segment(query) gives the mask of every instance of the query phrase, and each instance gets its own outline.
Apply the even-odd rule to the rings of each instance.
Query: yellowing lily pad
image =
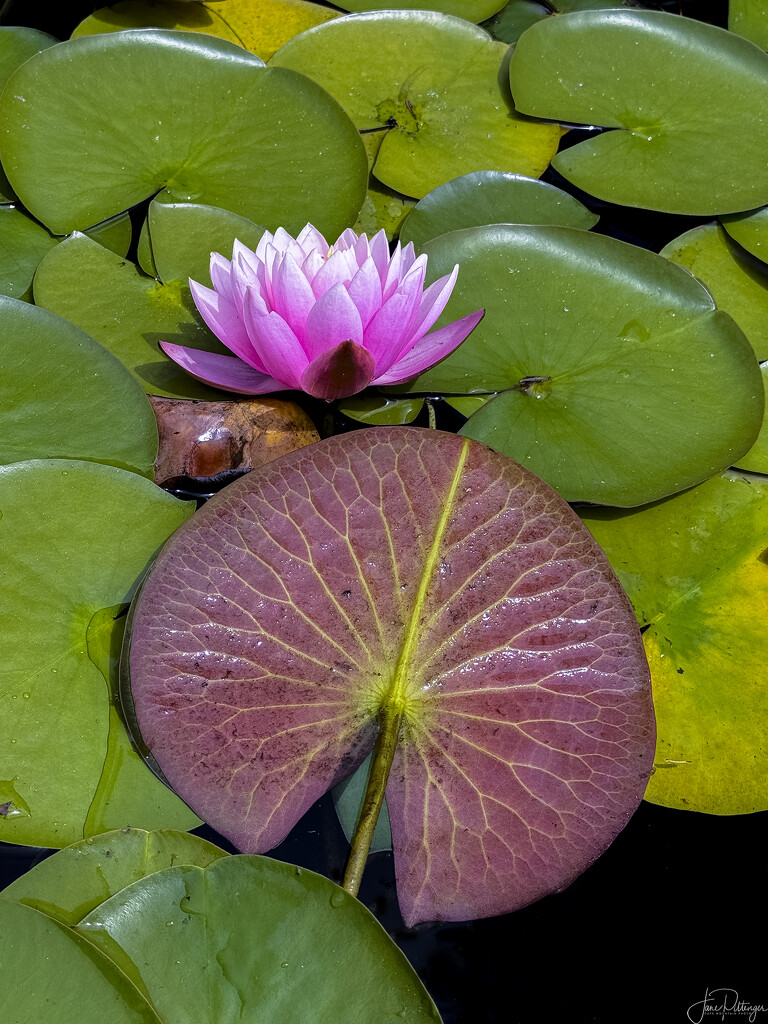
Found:
[[[77,232],[53,249],[42,262],[35,277],[34,292],[37,304],[69,320],[93,336],[128,368],[147,393],[164,396],[201,399],[220,397],[221,393],[194,380],[158,349],[158,341],[163,340],[221,353],[226,351],[203,323],[194,306],[186,280],[170,280],[164,283],[141,273],[134,265]]]
[[[397,237],[403,222],[413,208],[415,201],[381,184],[371,175],[366,196],[353,229],[359,234],[364,232],[370,238],[380,230],[384,229],[390,242]]]
[[[429,276],[437,277],[460,265],[457,283],[445,312],[446,323],[480,307],[486,307],[486,318],[450,356],[397,392],[473,394],[501,392],[467,420],[460,432],[505,453],[545,479],[568,500],[627,506],[640,504],[686,488],[726,469],[745,454],[756,439],[763,414],[763,389],[758,365],[748,341],[730,317],[718,310],[709,292],[687,272],[651,252],[602,236],[566,227],[497,225],[452,232],[426,243]]]
[[[333,236],[354,222],[364,197],[367,172],[364,150],[353,124],[335,102],[312,82],[284,69],[269,69],[255,56],[232,43],[195,33],[142,29],[80,37],[41,52],[17,70],[0,100],[0,141],[6,173],[28,210],[57,235],[86,228],[158,193],[171,202],[198,202],[226,208],[275,230],[280,224],[295,235],[310,219],[323,232]]]
[[[520,37],[509,66],[512,92],[519,109],[530,115],[615,129],[590,138],[558,154],[552,165],[579,189],[614,203],[682,214],[715,215],[751,209],[768,202],[768,55],[747,40],[709,24],[658,11],[612,10],[569,13],[534,24]]]
[[[496,171],[477,171],[457,178],[433,190],[419,202],[407,217],[400,234],[401,243],[411,241],[420,249],[426,241],[447,232],[480,225],[499,223],[554,224],[589,229],[595,225],[599,218],[573,197],[554,186],[532,178]]]
[[[80,23],[73,33],[73,37],[143,27],[152,27],[201,32],[232,41],[266,60],[289,39],[313,26],[338,17],[338,12],[318,4],[299,0],[229,0],[222,2],[203,3],[198,0],[125,0],[110,7],[100,9]]]
[[[487,19],[498,12],[504,4],[504,0],[419,0],[418,6],[420,10],[433,11],[455,16],[477,23]],[[338,5],[349,12],[361,12],[382,10],[411,9],[415,6],[412,0],[344,0]]]
[[[647,627],[643,638],[651,669],[658,730],[655,769],[645,799],[666,806],[718,814],[750,813],[768,807],[768,706],[765,683],[765,610],[768,606],[768,481],[730,472],[664,502],[624,515],[607,510],[587,510],[581,516],[605,551],[631,599],[640,623]]]
[[[3,740],[0,750],[0,841],[57,848],[111,828],[138,827],[193,828],[199,820],[149,772],[133,749],[112,701],[117,687],[116,671],[125,612],[137,578],[160,545],[194,510],[136,474],[93,463],[43,459],[0,468],[0,545],[3,551],[3,586],[0,590],[0,660],[3,666],[2,718]]]
[[[40,308],[10,298],[0,297],[0,332],[3,364],[0,376],[0,464],[40,458],[75,459],[104,463],[151,477],[158,444],[158,435],[154,414],[143,391],[117,359],[76,326]]]
[[[741,258],[736,247],[730,242],[727,234],[715,223],[695,228],[673,240],[661,251],[661,255],[689,269],[710,291],[719,308],[731,315],[750,341],[758,359],[768,359],[768,266],[764,273],[751,262]]]
[[[431,11],[376,11],[344,17],[304,32],[283,46],[270,61],[270,66],[290,68],[316,81],[342,105],[359,130],[387,129],[372,172],[379,181],[402,194],[418,198],[452,178],[478,169],[497,169],[538,177],[547,167],[556,150],[561,131],[558,125],[539,124],[518,115],[498,80],[507,47],[490,39],[485,32],[463,20]]]

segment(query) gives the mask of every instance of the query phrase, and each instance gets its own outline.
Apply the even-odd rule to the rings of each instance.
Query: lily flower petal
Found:
[[[190,281],[193,298],[207,326],[246,366],[238,378],[227,357],[191,355],[184,347],[168,344],[162,349],[197,378],[228,390],[238,390],[233,381],[241,380],[243,393],[260,393],[287,388],[302,389],[316,397],[332,400],[354,395],[372,383],[390,384],[411,378],[451,352],[471,331],[485,312],[481,310],[428,334],[445,307],[457,279],[458,267],[424,290],[427,255],[416,256],[412,243],[391,253],[384,229],[371,238],[347,228],[330,247],[323,235],[309,223],[295,239],[283,228],[264,233],[254,251],[235,240],[231,262],[215,252],[211,260],[212,290]]]
[[[198,350],[161,341],[159,345],[162,350],[189,374],[198,380],[224,390],[241,394],[266,394],[291,388],[291,386],[265,374],[260,373],[238,358]]]
[[[383,305],[377,312],[365,332],[366,347],[376,354],[376,376],[387,371],[399,357],[413,333],[413,325],[419,310],[423,284],[424,266],[422,265]]]
[[[260,372],[266,372],[266,369],[255,351],[249,337],[242,318],[239,314],[235,305],[216,292],[190,280],[189,285],[194,302],[202,318],[213,334],[219,338],[226,337],[228,346],[233,353]]]
[[[291,329],[276,312],[271,312],[266,316],[257,315],[251,311],[251,292],[246,295],[245,312],[246,328],[252,343],[259,355],[268,373],[276,379],[282,379],[292,388],[299,388],[299,379],[309,361],[301,344]]]
[[[275,269],[273,279],[273,289],[274,309],[288,324],[299,339],[303,334],[307,318],[315,303],[315,296],[309,283],[291,254],[287,252],[281,262]]]
[[[359,311],[364,331],[373,318],[382,305],[382,295],[380,278],[373,259],[369,256],[363,263],[347,287],[348,294]]]
[[[361,391],[370,384],[374,373],[374,361],[370,352],[362,346],[346,339],[332,349],[323,351],[305,370],[301,378],[301,387],[307,393],[317,398],[332,401]]]
[[[350,341],[362,346],[363,340],[363,328],[360,313],[348,293],[343,283],[337,283],[319,299],[310,312],[306,320],[304,340],[304,349],[310,362],[317,358],[323,351],[334,348],[343,341]]]
[[[372,383],[378,385],[396,384],[409,379],[423,372],[447,356],[459,346],[483,318],[486,310],[479,310],[441,328],[427,336],[426,343],[414,348],[387,372],[375,378]]]

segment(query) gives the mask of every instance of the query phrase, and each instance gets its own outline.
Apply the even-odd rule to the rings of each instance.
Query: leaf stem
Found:
[[[367,787],[360,815],[351,844],[351,849],[342,884],[343,888],[353,896],[357,895],[381,808],[399,736],[403,715],[403,711],[387,701],[380,710],[380,728],[374,747]]]

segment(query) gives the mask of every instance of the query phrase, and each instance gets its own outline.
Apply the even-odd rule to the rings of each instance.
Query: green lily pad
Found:
[[[0,595],[0,659],[3,665],[4,687],[1,698],[4,738],[0,753],[0,841],[57,848],[115,827],[192,828],[200,821],[148,771],[132,747],[113,703],[124,613],[136,580],[159,546],[194,510],[135,474],[93,463],[45,460],[24,462],[0,468],[0,544],[4,553],[4,580]]]
[[[14,71],[33,55],[57,42],[56,38],[32,28],[1,26],[0,31],[0,94],[8,79]],[[8,201],[15,199],[15,194],[8,181],[4,171],[0,165],[0,201]]]
[[[234,240],[238,239],[248,247],[255,249],[266,228],[227,210],[199,204],[173,204],[154,200],[150,205],[147,218],[142,229],[143,259],[141,244],[139,251],[141,265],[145,272],[157,277],[162,282],[180,280],[186,283],[189,278],[210,287],[211,283],[209,272],[211,252],[217,252],[231,259]]]
[[[763,273],[750,262],[742,258],[723,230],[715,223],[695,228],[673,240],[661,251],[661,255],[689,269],[708,289],[719,307],[731,316],[748,338],[758,359],[768,359],[768,266]]]
[[[682,214],[715,215],[752,209],[768,201],[768,88],[768,56],[747,40],[712,25],[656,11],[582,11],[539,22],[521,35],[510,64],[511,89],[519,109],[530,115],[614,128],[561,152],[552,163],[561,174],[584,191],[614,203]]]
[[[384,229],[390,242],[397,237],[402,224],[415,205],[414,200],[382,185],[371,174],[366,196],[353,229],[358,234],[364,233],[370,238],[380,230]]]
[[[512,171],[536,177],[545,170],[556,150],[561,132],[559,126],[536,123],[517,115],[507,94],[501,92],[498,79],[507,48],[467,21],[428,11],[380,11],[344,17],[304,32],[283,46],[270,61],[270,66],[290,68],[312,78],[337,99],[360,130],[388,128],[372,170],[378,180],[401,194],[418,198],[456,176],[480,169]]]
[[[78,232],[52,249],[40,265],[34,281],[34,294],[37,304],[69,320],[93,336],[128,368],[147,393],[163,396],[206,399],[221,398],[221,392],[195,381],[159,350],[157,342],[163,340],[220,353],[227,352],[205,325],[196,310],[186,280],[159,281],[143,274],[133,265]]]
[[[21,207],[10,205],[0,205],[0,289],[0,293],[26,301],[32,301],[32,282],[37,268],[42,259],[60,240],[27,214]],[[129,249],[131,240],[131,226],[129,214],[124,213],[91,228],[86,232],[89,237],[123,257]]]
[[[348,842],[352,842],[362,808],[369,776],[372,756],[370,753],[353,773],[333,788],[332,792],[334,804],[339,820]],[[375,827],[369,850],[370,854],[392,849],[392,837],[388,809],[385,797]]]
[[[361,134],[368,162],[369,170],[368,184],[366,196],[353,229],[358,233],[364,233],[370,238],[380,230],[384,229],[390,242],[398,236],[401,224],[415,204],[416,200],[387,187],[377,180],[372,171],[377,161],[381,145],[389,129],[383,129]]]
[[[400,239],[403,244],[412,240],[418,250],[430,239],[454,230],[494,223],[551,224],[589,229],[600,219],[573,197],[554,186],[525,176],[495,171],[478,171],[460,177],[437,188],[422,199],[408,216],[401,230]]]
[[[79,328],[44,310],[10,298],[0,297],[0,335],[3,339],[3,370],[0,376],[0,465],[38,458],[76,459],[104,463],[151,477],[158,444],[155,416],[145,395],[118,360]]]
[[[722,218],[721,222],[730,237],[750,253],[765,263],[768,263],[768,206],[762,208],[737,215]]]
[[[650,780],[646,796],[654,804],[718,814],[750,813],[768,807],[768,709],[765,686],[765,615],[761,613],[768,605],[768,572],[766,546],[768,531],[768,483],[760,478],[729,473],[664,502],[624,515],[606,510],[589,510],[581,516],[605,551],[633,603],[640,623],[648,626],[643,636],[651,670],[658,731],[655,771]]]
[[[41,259],[59,240],[50,234],[47,229],[28,216],[23,209],[10,205],[1,205],[0,210],[0,294],[9,296],[26,301],[31,301],[31,287],[34,274]]]
[[[107,900],[81,922],[77,930],[118,961],[130,978],[145,988],[164,1024],[197,1024],[201,1021],[324,1021],[342,1024],[397,1024],[404,1018],[417,1024],[438,1024],[440,1017],[432,1001],[403,954],[362,904],[321,875],[264,857],[236,856],[223,858],[206,868],[174,867],[150,875]]]
[[[428,273],[435,278],[460,265],[457,284],[443,316],[448,322],[484,305],[486,318],[454,353],[398,392],[419,393],[501,393],[472,416],[460,431],[516,459],[551,484],[568,500],[627,506],[640,504],[686,488],[730,466],[755,443],[763,412],[763,392],[759,368],[747,339],[727,315],[717,310],[709,292],[687,272],[655,254],[606,237],[563,227],[498,225],[449,233],[427,243]]]
[[[504,4],[504,0],[420,0],[418,9],[438,12],[459,17],[471,22],[477,23],[485,20],[498,12]],[[339,5],[345,10],[352,12],[362,12],[384,10],[413,9],[413,0],[344,0]]]
[[[132,226],[129,212],[124,212],[106,220],[88,229],[84,233],[93,240],[122,257],[127,256],[132,240]]]
[[[423,398],[409,398],[399,399],[376,394],[356,396],[337,402],[338,411],[351,419],[368,424],[390,425],[411,423],[418,417],[423,405]]]
[[[216,846],[188,833],[166,829],[149,832],[139,829],[125,828],[83,840],[60,851],[40,862],[2,891],[2,898],[33,907],[72,928],[102,903],[129,885],[157,871],[174,866],[194,865],[204,867],[227,854]]]
[[[0,141],[6,173],[27,208],[55,234],[85,229],[157,193],[172,202],[199,202],[231,210],[274,229],[281,225],[295,235],[310,219],[325,234],[335,235],[354,222],[365,193],[366,170],[363,146],[355,129],[338,105],[313,83],[283,69],[266,69],[258,58],[230,42],[194,33],[142,29],[74,38],[35,56],[16,72],[0,100]]]
[[[482,26],[495,38],[508,44],[516,43],[522,33],[532,25],[553,15],[582,10],[595,10],[624,6],[617,0],[557,0],[556,4],[548,0],[542,0],[541,4],[534,0],[510,0],[496,15]]]
[[[743,458],[736,463],[736,468],[753,473],[768,474],[768,362],[762,362],[761,369],[766,395],[766,410],[762,426],[757,439],[752,447]]]
[[[0,944],[4,972],[3,1013],[7,1021],[22,1024],[35,1021],[46,1024],[55,1020],[59,1024],[151,1024],[162,1024],[151,1007],[115,964],[84,938],[52,919],[32,908],[0,899]]]
[[[295,35],[319,23],[338,17],[338,12],[304,0],[261,0],[255,5],[252,0],[229,0],[225,3],[203,3],[196,0],[181,0],[175,3],[168,0],[125,0],[112,6],[100,9],[80,23],[73,33],[73,37],[140,27],[149,27],[202,32],[235,42],[266,60],[282,45]]]
[[[445,400],[447,404],[463,415],[468,418],[485,405],[491,398],[495,397],[495,393],[488,395],[446,396]]]
[[[729,0],[728,13],[728,29],[732,32],[749,39],[764,50],[768,50],[768,3],[764,0]]]

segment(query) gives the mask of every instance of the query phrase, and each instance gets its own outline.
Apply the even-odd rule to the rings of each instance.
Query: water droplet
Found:
[[[302,868],[297,866],[295,869],[295,873],[297,877],[302,875]]]
[[[170,927],[174,925],[174,921],[173,920],[165,922],[166,927]]]
[[[31,694],[29,692],[25,692],[21,695],[24,697],[22,698],[26,700],[30,699]]]
[[[280,963],[281,968],[286,968],[289,966],[289,962],[288,961],[284,961]]]
[[[346,897],[344,891],[338,888],[333,894],[330,899],[330,903],[331,907],[335,908],[339,908],[344,904]]]
[[[650,332],[643,324],[636,320],[633,320],[626,323],[620,332],[619,337],[641,342],[647,341],[651,336]]]

